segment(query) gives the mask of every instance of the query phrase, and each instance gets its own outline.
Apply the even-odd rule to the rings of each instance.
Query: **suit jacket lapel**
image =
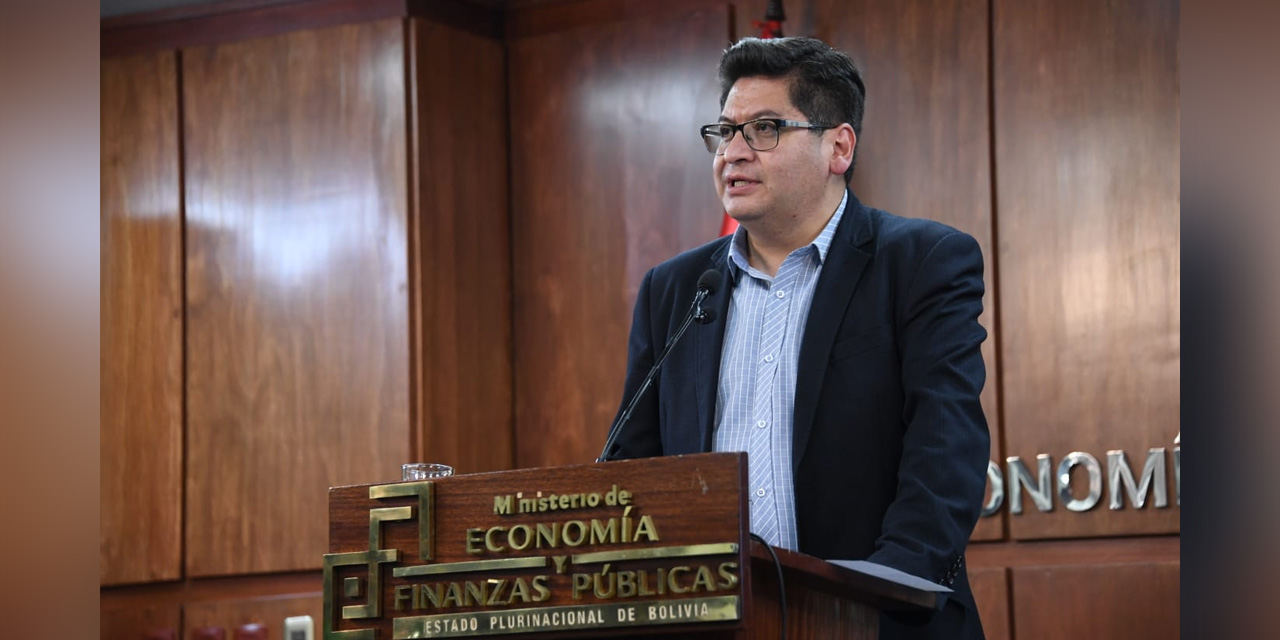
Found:
[[[852,294],[871,257],[867,246],[874,236],[869,212],[850,191],[846,209],[838,226],[816,286],[799,355],[795,397],[793,470],[797,471],[811,435],[819,394],[827,368],[830,352],[837,332],[846,313],[855,312],[848,308]]]
[[[718,391],[718,381],[727,315],[733,287],[732,274],[728,262],[728,242],[712,256],[710,267],[720,271],[723,277],[721,290],[710,296],[707,302],[716,312],[716,321],[695,327],[695,389],[700,440],[703,453],[711,451]]]

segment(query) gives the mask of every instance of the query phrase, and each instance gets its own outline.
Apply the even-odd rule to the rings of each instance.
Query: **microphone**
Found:
[[[655,362],[623,411],[611,427],[603,449],[596,463],[608,461],[616,441],[639,401],[651,384],[663,363],[675,345],[685,333],[691,323],[696,321],[702,324],[713,322],[716,316],[714,309],[702,309],[702,302],[720,288],[723,283],[723,275],[717,269],[708,269],[698,279],[696,292],[692,303],[682,323],[676,332],[667,341]]]
[[[697,294],[695,294],[693,319],[701,324],[708,324],[716,319],[714,309],[702,309],[701,301],[719,289],[723,281],[723,275],[716,269],[707,269],[699,278],[697,285]],[[683,332],[683,326],[681,330],[674,338],[678,339]]]

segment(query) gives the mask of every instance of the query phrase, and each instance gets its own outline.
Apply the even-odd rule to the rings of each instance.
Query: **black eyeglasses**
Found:
[[[738,124],[720,123],[705,125],[700,128],[700,133],[708,151],[717,155],[723,155],[725,149],[736,133],[741,131],[748,146],[755,151],[766,151],[774,149],[779,144],[780,130],[786,128],[796,128],[816,130],[824,130],[834,128],[833,126],[774,118],[761,118]]]

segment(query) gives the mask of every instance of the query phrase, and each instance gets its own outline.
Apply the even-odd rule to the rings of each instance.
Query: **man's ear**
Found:
[[[830,170],[832,174],[843,176],[853,162],[853,158],[857,143],[857,137],[851,126],[847,123],[843,123],[834,130],[834,140],[830,162]]]

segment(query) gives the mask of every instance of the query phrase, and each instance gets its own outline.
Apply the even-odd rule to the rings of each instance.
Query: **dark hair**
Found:
[[[860,140],[865,100],[865,88],[859,71],[849,56],[816,39],[799,37],[769,39],[744,38],[726,50],[720,62],[719,73],[721,88],[720,105],[722,109],[733,86],[740,78],[748,77],[784,78],[789,81],[789,99],[810,121],[825,124],[849,123]],[[856,162],[856,146],[853,161],[845,174],[846,183],[850,182]]]

